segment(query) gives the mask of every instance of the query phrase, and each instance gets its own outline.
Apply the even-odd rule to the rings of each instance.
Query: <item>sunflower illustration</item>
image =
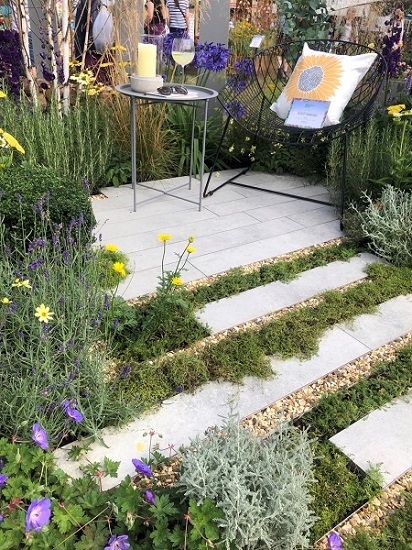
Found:
[[[309,55],[301,57],[296,66],[284,91],[288,102],[296,98],[319,100],[328,101],[334,96],[337,90],[342,83],[343,68],[337,56],[321,55]]]

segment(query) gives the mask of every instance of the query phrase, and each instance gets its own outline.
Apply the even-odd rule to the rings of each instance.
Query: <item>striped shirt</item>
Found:
[[[189,7],[189,0],[176,0],[175,4],[175,0],[166,0],[166,5],[169,11],[169,15],[170,19],[169,26],[175,28],[186,29],[186,24],[185,15],[186,11]],[[179,7],[176,6],[177,2]]]

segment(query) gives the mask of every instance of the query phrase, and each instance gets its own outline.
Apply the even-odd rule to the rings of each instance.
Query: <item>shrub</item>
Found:
[[[250,430],[240,427],[237,417],[231,412],[222,428],[210,430],[205,439],[197,438],[192,441],[191,448],[184,451],[179,480],[177,484],[186,497],[195,499],[199,505],[209,499],[224,512],[224,517],[217,520],[226,549],[232,548],[284,550],[308,547],[309,528],[314,524],[315,518],[309,508],[310,501],[309,490],[314,480],[312,472],[314,457],[306,432],[298,432],[290,425],[281,425],[267,438],[258,438]]]
[[[363,212],[355,209],[360,218],[363,232],[368,239],[370,248],[379,256],[390,262],[400,266],[412,266],[412,193],[395,188],[391,186],[386,186],[383,191],[380,199],[375,201],[366,195],[367,206]]]
[[[6,232],[13,233],[14,237],[19,235],[22,239],[34,229],[36,224],[36,211],[44,216],[47,209],[48,222],[69,226],[73,219],[82,218],[81,228],[83,237],[87,239],[90,235],[90,230],[95,225],[95,220],[87,190],[82,185],[70,180],[64,179],[56,175],[53,169],[24,163],[22,165],[10,167],[0,171],[0,208]]]

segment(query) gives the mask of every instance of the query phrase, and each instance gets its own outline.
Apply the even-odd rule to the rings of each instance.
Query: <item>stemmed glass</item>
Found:
[[[172,56],[175,62],[182,67],[182,83],[185,83],[184,67],[190,63],[194,59],[195,51],[195,46],[193,41],[189,36],[184,37],[174,38],[172,44]]]

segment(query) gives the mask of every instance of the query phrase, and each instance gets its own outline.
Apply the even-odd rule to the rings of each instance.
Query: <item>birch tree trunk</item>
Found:
[[[44,17],[46,26],[45,33],[45,38],[47,42],[47,49],[49,53],[50,61],[50,72],[53,74],[54,78],[52,81],[52,85],[55,96],[57,101],[61,100],[60,99],[60,90],[59,88],[57,66],[55,52],[55,44],[53,34],[53,19],[56,12],[55,10],[56,6],[55,5],[54,0],[45,0],[43,4]]]
[[[61,0],[62,9],[61,22],[61,46],[62,66],[64,77],[62,96],[63,101],[62,105],[63,113],[67,114],[70,107],[70,89],[69,72],[70,50],[70,11],[69,0]]]
[[[32,72],[32,66],[29,49],[29,32],[30,28],[28,8],[27,4],[25,0],[13,0],[13,9],[20,38],[22,53],[22,59],[24,70],[24,72],[28,82],[30,94],[34,102],[37,102],[37,95],[36,88]]]

